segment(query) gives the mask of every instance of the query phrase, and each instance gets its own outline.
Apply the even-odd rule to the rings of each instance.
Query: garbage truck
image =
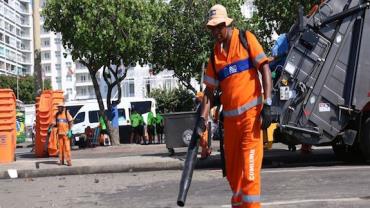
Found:
[[[287,36],[289,45],[285,61],[280,68],[273,89],[273,111],[277,127],[274,132],[274,140],[288,145],[307,144],[318,146],[332,146],[334,152],[340,159],[351,160],[355,158],[370,159],[370,17],[370,0],[328,0],[322,2],[312,14],[304,16],[301,8],[296,24],[292,27]]]

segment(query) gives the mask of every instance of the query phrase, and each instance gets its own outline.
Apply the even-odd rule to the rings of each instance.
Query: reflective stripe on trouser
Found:
[[[69,161],[71,161],[71,156],[70,139],[65,135],[58,135],[59,149],[59,157],[60,161],[63,161],[64,159],[68,162]]]
[[[258,105],[248,110],[240,116],[234,117],[225,117],[224,126],[225,136],[224,143],[227,178],[233,193],[242,192],[242,197],[233,197],[232,200],[233,207],[252,208],[261,207],[260,202],[261,185],[260,178],[260,171],[262,163],[263,151],[263,141],[261,137],[260,125],[261,127],[260,112],[263,105]],[[241,206],[237,206],[238,202],[241,203]],[[242,200],[238,201],[236,199]]]

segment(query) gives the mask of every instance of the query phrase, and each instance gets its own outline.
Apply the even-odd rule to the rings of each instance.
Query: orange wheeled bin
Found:
[[[15,161],[16,138],[16,99],[14,94],[11,89],[0,89],[0,163],[9,163]]]

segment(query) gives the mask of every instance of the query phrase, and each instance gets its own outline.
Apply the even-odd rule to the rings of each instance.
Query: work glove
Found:
[[[271,125],[272,121],[271,110],[271,106],[267,104],[265,104],[264,103],[263,108],[261,113],[262,121],[261,129],[265,130],[266,129]]]
[[[67,137],[70,139],[72,139],[72,135],[73,135],[71,130],[70,129],[67,133]]]
[[[200,117],[199,121],[198,121],[196,129],[197,133],[199,136],[203,135],[203,134],[206,130],[206,122],[204,118],[202,117]]]
[[[50,133],[51,133],[53,127],[52,126],[48,127],[48,128],[47,132]]]

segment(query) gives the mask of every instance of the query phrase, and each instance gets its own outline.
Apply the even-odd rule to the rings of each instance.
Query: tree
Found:
[[[173,70],[176,78],[188,89],[194,92],[198,91],[190,84],[191,78],[195,78],[199,81],[213,45],[213,40],[206,27],[207,18],[207,14],[210,7],[217,3],[215,0],[171,0],[166,6],[163,17],[158,24],[161,26],[153,39],[153,46],[152,60],[154,71],[157,72],[166,69]],[[222,4],[227,8],[229,16],[233,18],[236,26],[240,28],[246,28],[246,23],[241,13],[240,5],[243,2],[239,0],[222,0],[217,2]]]
[[[62,1],[57,0],[49,0],[43,11],[45,19],[44,27],[49,30],[60,32],[63,38],[63,45],[66,49],[70,50],[73,60],[78,60],[88,68],[93,83],[98,104],[100,109],[99,114],[108,120],[104,113],[104,106],[97,79],[97,72],[103,67],[109,70],[115,79],[108,80],[108,88],[116,87],[120,88],[120,83],[126,75],[125,73],[119,75],[122,77],[116,77],[111,65],[119,66],[121,62],[127,66],[133,63],[145,64],[152,48],[151,38],[156,30],[156,22],[160,17],[162,5],[161,0],[69,0]],[[118,129],[114,129],[109,122],[106,122],[114,145],[119,144]],[[111,109],[111,101],[106,105]],[[111,100],[110,94],[108,94],[107,100]],[[120,102],[120,99],[113,102]]]
[[[254,28],[253,30],[261,40],[264,44],[266,50],[270,49],[271,43],[271,36],[274,30],[279,34],[288,32],[290,28],[294,23],[297,19],[299,6],[302,5],[306,13],[311,9],[313,5],[320,3],[320,0],[302,0],[298,1],[292,0],[281,0],[277,1],[261,0],[255,0],[254,4],[257,8],[258,12],[254,15],[250,22],[252,27]]]
[[[176,112],[189,111],[193,110],[194,104],[193,97],[194,99],[194,94],[190,92],[186,89],[182,87],[179,87],[181,88],[171,90],[161,89],[160,88],[152,90],[150,94],[149,93],[149,97],[153,97],[156,101],[159,112],[163,113]]]
[[[21,76],[18,78],[19,98],[22,101],[26,104],[30,104],[35,103],[36,93],[34,82],[35,82],[35,76],[31,76],[27,75],[29,76]],[[17,90],[17,77],[15,76],[9,76],[1,75],[0,78],[0,88],[8,88],[12,89],[16,96]],[[44,83],[45,89],[51,89],[51,84],[49,80],[46,80]]]

